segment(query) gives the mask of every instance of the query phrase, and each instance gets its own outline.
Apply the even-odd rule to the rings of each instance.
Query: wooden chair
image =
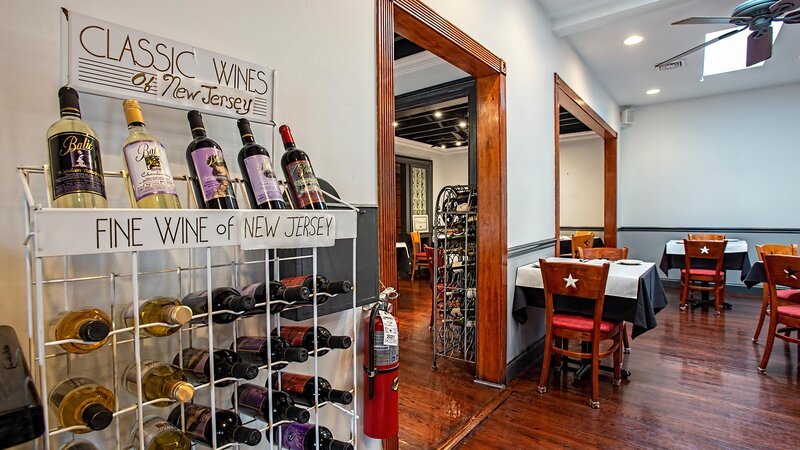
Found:
[[[767,365],[769,361],[775,338],[776,337],[791,343],[800,344],[800,338],[792,338],[790,331],[800,329],[800,304],[781,304],[776,287],[781,286],[789,287],[796,297],[800,297],[800,256],[768,254],[764,256],[764,261],[770,293],[769,299],[771,307],[769,332],[766,346],[758,369],[761,374],[765,374]],[[786,325],[780,330],[777,325]]]
[[[594,240],[595,236],[593,232],[577,232],[572,236],[571,245],[571,251],[573,259],[579,257],[577,252],[579,248],[592,248],[594,244]]]
[[[687,309],[686,302],[688,295],[693,291],[714,292],[715,315],[719,315],[721,311],[721,305],[724,301],[725,293],[725,272],[722,268],[727,241],[722,240],[704,241],[684,239],[685,260],[684,267],[681,271],[681,286],[680,308],[683,312]],[[694,263],[698,260],[712,261],[714,269],[698,268]],[[713,286],[708,286],[708,283],[713,283]],[[694,283],[703,283],[698,286]]]
[[[688,239],[691,240],[714,241],[724,241],[726,238],[726,234],[703,233],[705,234],[688,234]]]
[[[599,372],[600,359],[613,354],[613,385],[619,386],[621,378],[622,349],[621,340],[621,323],[602,320],[605,290],[609,269],[608,262],[601,266],[563,262],[551,262],[541,259],[540,264],[544,288],[546,309],[546,333],[540,383],[537,390],[542,394],[546,392],[549,372],[551,353],[556,353],[556,366],[560,365],[561,356],[580,359],[591,359],[592,366],[592,391],[590,402],[591,408],[599,408]],[[593,318],[567,314],[561,314],[554,311],[553,295],[576,297],[575,301],[594,301],[594,311]],[[591,343],[591,353],[570,351],[565,344],[569,339]],[[612,345],[605,351],[600,352],[600,341],[612,340]]]
[[[766,244],[762,245],[756,245],[756,250],[759,261],[763,261],[763,256],[773,254],[798,256],[798,248],[797,244],[786,245],[778,244]],[[769,300],[770,291],[765,283],[762,289],[762,305],[755,333],[752,340],[754,342],[758,341],[766,315],[768,315],[770,307]],[[795,303],[800,303],[800,298],[793,296],[791,290],[776,290],[778,296],[778,300]]]
[[[616,261],[628,258],[628,247],[618,248],[606,247],[590,248],[578,247],[578,255],[580,259],[604,259],[610,261]],[[629,354],[631,349],[625,322],[622,323],[623,353]]]
[[[428,259],[422,247],[420,233],[418,232],[409,232],[412,244],[412,270],[411,279],[414,280],[416,271],[419,266],[422,266],[430,268],[430,264]]]
[[[434,273],[434,267],[433,265],[435,249],[433,247],[425,246],[424,249],[426,256],[429,262],[430,273],[431,273],[429,285],[432,293],[432,297],[431,314],[429,327],[432,327],[435,316],[436,306],[439,301],[445,301],[444,296],[443,281],[442,277],[444,272],[444,253],[443,249],[439,249],[439,254],[436,263],[437,273]]]

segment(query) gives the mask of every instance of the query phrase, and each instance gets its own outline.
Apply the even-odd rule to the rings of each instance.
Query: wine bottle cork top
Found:
[[[123,102],[123,108],[128,124],[135,123],[144,123],[143,117],[140,105],[138,101],[134,99],[128,99]]]
[[[177,382],[172,386],[171,393],[171,397],[179,402],[184,403],[190,401],[193,397],[195,391],[193,386],[186,382]]]
[[[166,322],[175,325],[182,325],[190,321],[192,317],[193,313],[191,309],[187,306],[183,305],[176,305],[165,308],[165,314]]]

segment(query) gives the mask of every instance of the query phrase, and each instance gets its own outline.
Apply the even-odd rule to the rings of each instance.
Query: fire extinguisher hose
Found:
[[[375,363],[375,347],[374,343],[375,327],[375,323],[376,317],[380,308],[380,303],[376,303],[371,310],[370,314],[368,338],[367,344],[369,348],[367,365],[368,381],[368,398],[371,399],[374,397],[374,378],[376,374]]]

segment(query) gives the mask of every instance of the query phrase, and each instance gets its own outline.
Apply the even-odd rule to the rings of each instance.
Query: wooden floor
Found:
[[[401,449],[422,449],[435,448],[437,444],[446,439],[475,414],[495,396],[499,394],[499,390],[473,383],[474,365],[452,360],[440,360],[437,371],[433,369],[432,333],[429,329],[431,300],[428,279],[413,281],[401,280],[398,289],[400,294],[397,313],[400,332],[400,356],[401,366],[399,432],[399,441]]]
[[[735,308],[716,317],[707,310],[695,310],[685,314],[678,311],[677,291],[668,290],[670,305],[657,316],[659,326],[633,341],[631,354],[625,356],[625,365],[632,373],[631,379],[614,389],[609,378],[601,377],[601,410],[591,410],[588,405],[590,383],[586,380],[575,387],[572,374],[552,377],[545,395],[536,393],[540,367],[529,369],[509,385],[513,394],[462,442],[460,449],[607,448],[800,448],[800,377],[797,372],[797,346],[776,342],[766,376],[759,375],[756,369],[766,338],[766,326],[758,345],[751,343],[761,298],[731,298]]]

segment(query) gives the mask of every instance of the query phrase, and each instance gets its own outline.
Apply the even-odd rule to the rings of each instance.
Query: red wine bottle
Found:
[[[308,410],[295,406],[294,402],[291,396],[284,392],[273,390],[271,407],[269,397],[269,389],[255,384],[246,383],[238,386],[237,391],[232,394],[232,404],[235,397],[238,401],[239,408],[242,412],[257,419],[267,422],[269,421],[269,411],[272,410],[272,418],[273,422],[277,422],[287,420],[300,423],[306,423],[311,418]]]
[[[282,157],[281,162],[285,177],[289,184],[297,207],[303,209],[321,210],[327,208],[319,182],[315,175],[308,155],[297,147],[291,133],[290,128],[286,125],[281,125],[279,131],[286,151]]]
[[[186,152],[187,163],[193,180],[192,184],[196,195],[198,206],[202,208],[213,209],[237,209],[238,205],[222,149],[217,143],[207,137],[201,114],[196,109],[187,113],[193,139],[188,146]]]
[[[252,380],[258,376],[258,366],[250,363],[243,362],[240,356],[236,352],[225,349],[218,349],[213,352],[214,374],[215,380],[231,377],[248,380]],[[210,371],[209,350],[186,348],[183,351],[183,369],[188,379],[192,384],[197,385],[210,382]],[[181,361],[180,354],[174,357],[173,364],[179,366]],[[227,386],[234,382],[230,380],[220,383],[216,383],[217,386]]]
[[[255,306],[256,302],[253,297],[241,295],[237,290],[229,287],[215,288],[212,292],[212,311],[219,311],[226,310],[243,313],[252,310]],[[186,295],[181,302],[192,309],[194,315],[208,313],[207,308],[207,291],[199,291]],[[222,314],[213,314],[212,319],[214,323],[229,323],[234,321],[238,318],[238,314],[222,313]],[[191,323],[207,323],[207,317],[193,319]]]
[[[334,336],[325,327],[317,327],[316,330],[312,327],[306,326],[289,326],[281,328],[279,335],[277,329],[273,329],[272,336],[279,336],[287,340],[290,345],[304,348],[310,352],[314,352],[314,338],[315,332],[317,337],[317,343],[320,350],[318,356],[322,356],[327,354],[328,350],[322,348],[335,349],[346,349],[350,347],[352,343],[351,338],[347,336]]]
[[[284,339],[280,337],[254,336],[242,336],[237,338],[236,345],[236,351],[241,356],[244,361],[260,365],[267,365],[270,360],[272,361],[272,370],[280,370],[287,366],[289,362],[297,362],[302,363],[308,360],[309,355],[307,350],[301,347],[293,347]],[[270,339],[270,345],[271,355],[267,350],[267,340]]]
[[[276,441],[280,441],[282,448],[290,450],[353,450],[353,445],[348,442],[341,441],[334,439],[331,431],[324,426],[312,424],[286,423],[274,428],[272,438]],[[316,427],[319,431],[319,446],[316,445]],[[270,440],[269,432],[264,435]]]
[[[298,302],[307,302],[312,294],[306,286],[299,286],[287,287],[282,282],[274,281],[269,281],[270,295],[270,313],[275,314],[281,312],[285,307]],[[251,296],[255,298],[257,304],[266,303],[266,283],[254,283],[240,289],[241,294]],[[264,308],[257,308],[245,314],[250,315],[264,313]]]
[[[316,276],[317,283],[316,287],[318,296],[332,296],[352,292],[352,283],[346,280],[333,282],[321,275]],[[288,288],[304,286],[313,293],[313,276],[298,276],[281,279],[281,283]]]
[[[278,373],[276,372],[272,374],[272,387],[277,388],[279,378],[281,390],[287,393],[291,396],[295,403],[307,406],[315,406],[315,390],[314,377],[309,375],[305,375],[286,372]],[[345,405],[349,405],[352,401],[352,393],[347,391],[333,389],[331,383],[325,379],[319,376],[318,380],[319,392],[319,402],[333,402]]]
[[[212,424],[211,415],[214,414],[216,419],[216,443],[218,447],[232,443],[240,443],[250,446],[257,446],[261,440],[261,433],[256,429],[244,427],[238,414],[231,410],[219,409],[212,411],[210,407],[197,404],[185,405],[185,432],[192,440],[212,447]],[[181,428],[181,406],[176,406],[169,415],[168,420],[172,425]]]
[[[270,155],[264,147],[256,143],[250,123],[247,119],[239,119],[237,123],[243,146],[238,155],[238,162],[245,184],[245,189],[250,200],[252,207],[256,209],[285,209],[285,204],[280,186],[275,174]]]

